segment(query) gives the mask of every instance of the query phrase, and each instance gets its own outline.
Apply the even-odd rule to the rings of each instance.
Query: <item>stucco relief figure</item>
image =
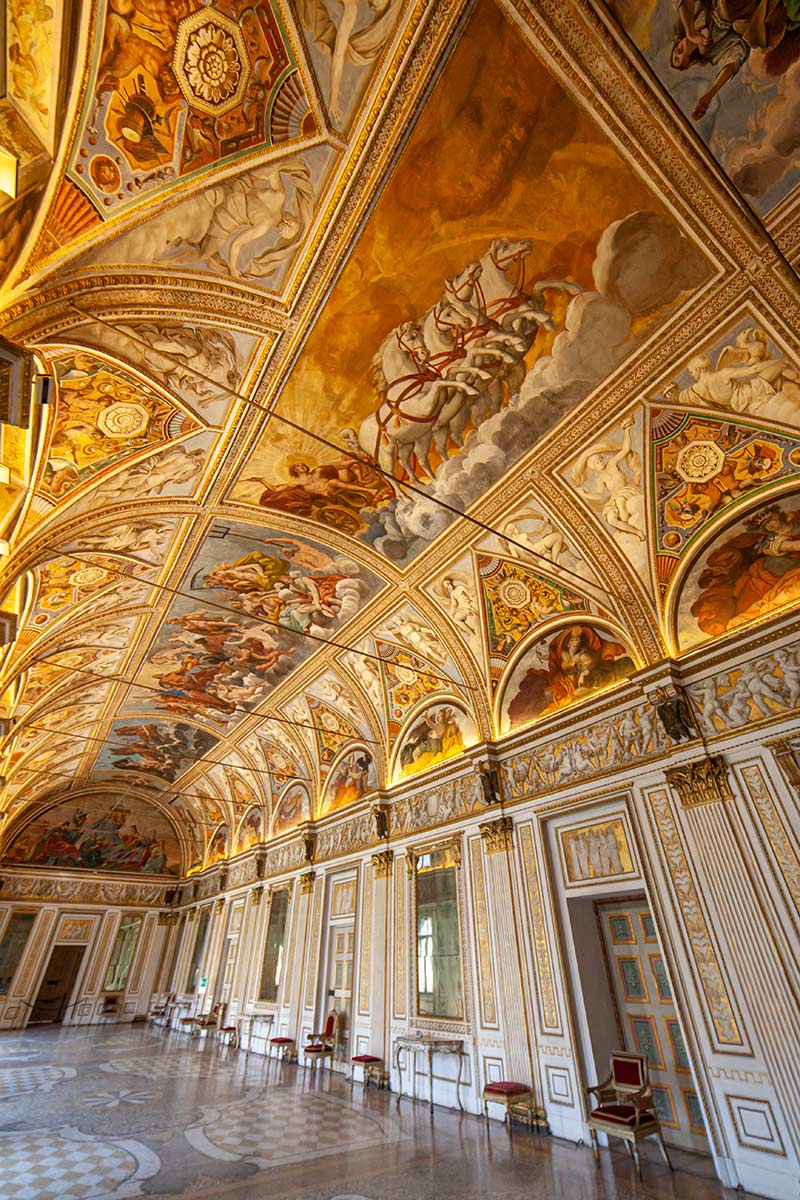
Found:
[[[434,586],[433,590],[453,623],[470,645],[480,645],[481,633],[481,626],[476,594],[471,576],[465,571],[453,570],[444,575]]]
[[[556,634],[547,642],[537,644],[516,668],[507,690],[504,705],[507,723],[512,727],[524,724],[542,715],[583,698],[592,692],[624,679],[635,667],[625,647],[598,630],[586,625],[571,625]]]
[[[771,355],[766,335],[756,327],[749,327],[736,335],[735,346],[725,346],[718,355],[715,366],[708,354],[696,354],[686,366],[693,383],[682,389],[675,384],[664,393],[668,400],[690,406],[703,405],[748,415],[759,415],[769,420],[781,420],[794,424],[800,423],[800,372],[786,359]]]
[[[123,323],[115,326],[116,333],[121,336],[121,349],[127,353],[126,340],[130,340],[134,356],[141,357],[142,349],[138,343],[146,342],[152,352],[147,357],[147,367],[166,387],[180,395],[186,395],[201,407],[218,397],[219,393],[209,379],[219,383],[222,389],[235,389],[238,381],[239,368],[238,353],[234,337],[225,330],[189,326],[165,322],[160,324],[143,324],[134,326]]]
[[[631,444],[631,429],[634,421],[630,418],[622,422],[623,436],[621,442],[605,440],[589,447],[578,459],[572,470],[572,480],[588,501],[599,506],[603,518],[612,529],[644,542],[646,535],[646,529],[643,491],[640,485],[641,475],[641,459]]]
[[[780,505],[770,505],[742,522],[743,531],[728,538],[709,552],[697,582],[698,595],[689,609],[700,630],[708,636],[718,636],[748,622],[773,615],[776,610],[800,598],[800,510],[784,510]]]
[[[343,660],[363,687],[373,705],[379,714],[383,714],[383,687],[379,667],[373,659],[350,652]]]
[[[134,501],[145,496],[161,495],[167,487],[187,484],[195,480],[202,470],[206,460],[206,452],[201,446],[188,450],[183,446],[176,446],[137,463],[102,483],[81,502],[81,507],[95,507],[100,501]]]
[[[341,125],[343,117],[342,86],[345,63],[361,68],[366,67],[375,61],[390,37],[403,6],[403,0],[367,0],[371,18],[366,24],[359,24],[359,0],[335,0],[329,5],[322,0],[297,0],[296,8],[301,22],[319,49],[331,56],[330,95],[329,110],[334,125]]]

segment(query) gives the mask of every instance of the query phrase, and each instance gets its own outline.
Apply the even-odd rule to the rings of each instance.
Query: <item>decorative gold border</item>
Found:
[[[519,843],[528,902],[529,916],[533,937],[533,956],[539,984],[537,999],[543,1028],[549,1032],[561,1034],[562,1030],[555,992],[547,930],[543,910],[541,889],[533,842],[533,827],[529,822],[518,825]]]
[[[482,838],[470,838],[469,849],[478,952],[478,995],[482,1026],[497,1027],[497,1019],[493,967],[484,872]]]

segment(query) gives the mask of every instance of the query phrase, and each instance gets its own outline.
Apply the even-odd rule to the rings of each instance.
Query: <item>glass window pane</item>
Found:
[[[12,913],[0,944],[0,996],[8,993],[16,970],[22,957],[28,937],[32,929],[36,913]]]
[[[419,869],[416,878],[417,904],[418,1015],[448,1017],[459,1019],[463,1017],[463,1000],[456,867],[439,868],[432,864]]]
[[[272,1004],[277,1002],[284,956],[284,945],[289,897],[288,891],[283,890],[273,893],[270,909],[258,1000]]]
[[[196,987],[209,919],[209,908],[205,908],[200,911],[197,921],[197,928],[190,966],[185,990],[193,993]]]
[[[120,991],[124,989],[143,920],[142,915],[130,915],[122,918],[110,960],[107,968],[103,990],[107,992]]]

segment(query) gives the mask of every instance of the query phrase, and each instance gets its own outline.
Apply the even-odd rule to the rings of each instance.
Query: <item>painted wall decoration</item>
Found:
[[[55,411],[50,423],[48,451],[44,475],[38,486],[43,493],[53,499],[64,496],[98,471],[142,449],[166,444],[169,440],[196,431],[197,423],[179,409],[167,403],[161,396],[120,369],[107,365],[88,353],[70,356],[54,364],[58,387]]]
[[[160,696],[149,694],[148,705],[170,713],[199,714],[222,725],[241,716],[242,708],[258,700],[358,612],[364,600],[377,590],[378,579],[351,559],[334,554],[309,541],[262,528],[219,524],[215,525],[196,554],[180,586],[182,594],[172,606],[137,680],[159,689]]]
[[[516,646],[538,625],[549,617],[566,612],[589,611],[588,601],[561,583],[554,581],[514,560],[481,554],[476,556],[476,569],[481,589],[486,621],[486,632],[489,664],[493,687],[497,684]]]
[[[113,871],[135,871],[150,874],[178,874],[181,857],[175,829],[156,807],[126,793],[120,799],[90,795],[73,800],[66,800],[40,813],[18,833],[3,855],[10,862],[62,868]]]
[[[7,75],[5,93],[11,97],[33,131],[51,153],[54,149],[57,115],[56,109],[58,78],[58,66],[61,48],[63,6],[60,0],[7,0],[5,11],[6,28],[5,49]]]
[[[315,135],[317,126],[279,4],[258,0],[245,7],[232,0],[222,0],[210,8],[195,0],[170,5],[161,0],[135,0],[123,6],[109,0],[99,7],[98,22],[103,31],[102,44],[96,49],[93,72],[70,162],[69,178],[85,193],[102,217],[129,208],[146,195],[172,187],[177,178],[194,178],[211,167],[233,162],[244,155]]]
[[[232,489],[233,499],[295,512],[354,533],[400,563],[406,561],[451,520],[439,506],[403,491],[391,478],[423,483],[429,493],[462,509],[504,472],[508,465],[611,370],[682,294],[707,276],[704,261],[530,51],[497,7],[482,0],[423,111],[413,134],[307,342],[280,399],[281,412],[342,448],[340,454],[294,431],[270,429]],[[548,212],[548,235],[542,238],[530,212]],[[505,145],[508,129],[515,129],[513,151]],[[454,188],[452,162],[465,182]],[[341,331],[355,328],[360,336],[343,340]],[[328,350],[333,343],[340,347],[334,363]],[[597,170],[584,172],[588,154]],[[438,214],[432,237],[430,213]]]
[[[305,698],[309,722],[313,725],[316,742],[317,760],[321,776],[324,777],[333,760],[345,744],[359,737],[359,732],[342,711],[334,708],[312,695],[306,694]]]
[[[796,494],[763,505],[726,529],[698,555],[681,587],[676,616],[676,640],[682,649],[761,620],[765,620],[800,600],[800,495]]]
[[[376,767],[371,753],[366,748],[360,747],[347,752],[332,768],[327,781],[319,816],[337,810],[360,799],[377,788],[378,782]]]
[[[322,0],[298,0],[296,7],[312,61],[326,96],[330,120],[336,128],[342,128],[357,96],[358,90],[369,70],[380,56],[393,33],[405,0],[351,0],[341,6],[329,6]]]
[[[264,827],[262,809],[254,807],[245,816],[238,829],[236,845],[236,853],[244,851],[264,840]]]
[[[270,832],[272,837],[288,832],[302,822],[311,818],[310,803],[307,790],[301,785],[289,784],[284,790],[274,816]]]
[[[85,255],[82,261],[89,263],[146,263],[168,270],[179,267],[253,282],[274,289],[280,285],[311,224],[316,198],[322,190],[335,157],[332,148],[318,144],[298,155],[263,164],[200,190],[190,192],[187,198]]]
[[[610,687],[628,677],[635,668],[633,658],[624,644],[606,630],[590,624],[574,623],[536,641],[522,656],[514,668],[503,692],[500,710],[500,724],[501,732],[524,725],[538,718],[585,699],[593,693]]]
[[[687,115],[737,186],[759,213],[767,213],[800,183],[800,147],[797,140],[782,133],[795,125],[800,84],[800,11],[793,0],[689,0],[678,7],[670,0],[649,0],[644,6],[632,0],[608,0],[610,7],[682,111]]]
[[[115,769],[151,773],[172,782],[215,744],[216,739],[207,731],[183,722],[143,720],[134,721],[122,719],[115,721],[109,734],[109,742],[102,749],[97,766],[109,766]]]
[[[577,883],[635,873],[623,819],[616,817],[611,820],[559,831],[568,882]]]
[[[473,718],[457,704],[448,702],[432,704],[414,717],[397,745],[394,756],[394,781],[425,771],[459,754],[478,741],[478,732]]]
[[[800,470],[800,440],[751,423],[717,420],[703,414],[653,408],[650,418],[651,467],[654,493],[653,510],[657,515],[658,576],[660,585],[666,587],[681,555],[694,538],[710,521],[742,499],[779,481],[796,476]]]
[[[448,690],[450,685],[439,669],[425,659],[391,642],[375,639],[374,646],[380,660],[378,667],[385,700],[385,710],[388,715],[387,727],[391,738],[397,736],[407,715],[425,696]]]
[[[95,512],[106,503],[128,503],[154,497],[187,495],[193,493],[207,463],[209,449],[215,438],[210,431],[189,438],[181,443],[168,445],[166,449],[155,452],[129,466],[124,466],[98,481],[96,488],[76,501],[75,511]]]
[[[214,832],[208,847],[205,862],[205,866],[209,866],[224,859],[228,851],[228,826],[224,824],[218,827]]]
[[[766,422],[800,426],[800,369],[760,326],[745,317],[728,332],[705,349],[699,349],[690,356],[685,366],[663,390],[664,400],[670,405],[679,405],[696,410],[698,406],[719,409],[731,414]]]

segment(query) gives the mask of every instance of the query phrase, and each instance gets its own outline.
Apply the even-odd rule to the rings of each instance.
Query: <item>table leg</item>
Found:
[[[463,1061],[463,1051],[457,1052],[458,1062],[458,1068],[456,1086],[457,1105],[462,1112],[464,1111],[460,1096],[460,1088],[462,1075]]]
[[[395,1049],[395,1064],[398,1074],[398,1091],[397,1104],[399,1106],[402,1095],[402,1069],[400,1063],[400,1058],[401,1048],[398,1044]]]
[[[428,1063],[429,1093],[429,1108],[431,1112],[433,1109],[433,1048],[429,1047],[427,1051]]]

